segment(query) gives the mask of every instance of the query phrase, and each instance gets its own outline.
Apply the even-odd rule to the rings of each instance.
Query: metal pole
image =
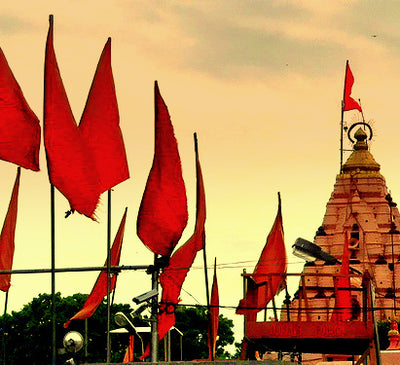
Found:
[[[110,351],[111,353],[110,344],[110,290],[111,286],[110,279],[110,273],[111,259],[110,255],[111,239],[111,188],[108,192],[108,199],[107,230],[107,285],[107,330],[106,328],[107,336],[107,363],[111,362],[110,361]]]
[[[170,329],[167,333],[167,361],[170,362],[171,362],[171,333]]]
[[[341,105],[341,112],[340,137],[340,169],[339,173],[341,174],[342,173],[343,159],[343,136],[344,120],[343,122],[344,116],[344,105],[345,91],[347,79],[347,73],[348,63],[348,59],[346,62],[345,76],[343,93],[343,97]]]
[[[184,336],[180,335],[180,360],[183,361],[183,337]]]
[[[88,318],[85,318],[84,323],[85,327],[84,328],[84,343],[85,341],[84,352],[85,362],[87,362],[88,354]]]
[[[2,340],[2,353],[3,351],[2,361],[3,365],[6,365],[6,334],[4,330],[4,328],[2,332],[1,330]],[[6,315],[7,311],[8,299],[8,295],[9,291],[6,292],[4,311],[4,315]]]
[[[96,271],[105,271],[107,266],[91,266],[89,267],[79,267],[59,268],[55,268],[54,271],[56,273],[73,272]],[[46,269],[22,269],[4,270],[0,270],[0,275],[5,274],[24,274],[47,273],[52,273],[51,267]],[[114,271],[131,270],[147,270],[149,267],[149,265],[120,265],[116,266],[111,266],[110,269]]]
[[[52,364],[55,365],[56,363],[56,319],[55,296],[55,188],[53,184],[51,184],[51,190],[50,188],[51,196],[51,306],[52,328]]]
[[[243,269],[242,275],[243,279],[243,298],[247,297],[246,296],[247,290],[247,280],[245,274],[246,276],[246,270],[244,267]],[[246,334],[247,315],[244,315],[243,318],[243,333],[244,331],[243,338]]]
[[[151,324],[151,362],[157,362],[158,348],[158,294],[152,299],[151,306],[152,319]],[[154,258],[154,269],[152,273],[152,289],[158,290],[158,283],[159,269],[156,260],[157,256],[155,253]]]
[[[8,300],[8,296],[9,292],[7,289],[5,300],[4,311],[4,316],[7,312]]]
[[[287,317],[287,321],[290,321],[290,297],[287,286],[287,279],[285,282],[285,297],[284,304],[286,304]]]
[[[343,117],[344,119],[344,114],[343,107],[344,109],[343,100],[342,103],[341,112],[341,116],[340,131],[341,129],[340,138],[340,169],[339,173],[341,174],[342,173],[343,161],[343,134],[344,124]]]
[[[205,281],[206,294],[207,308],[207,314],[209,330],[210,337],[211,337],[209,342],[212,347],[212,338],[213,338],[211,322],[210,303],[209,292],[208,275],[207,268],[206,251],[206,247],[204,243],[203,254],[204,267]],[[214,358],[213,353],[211,348],[211,359],[213,362]]]
[[[207,305],[209,311],[210,308],[210,304],[209,291],[208,276],[207,267],[206,250],[204,245],[203,252],[204,269],[205,279],[206,297]]]

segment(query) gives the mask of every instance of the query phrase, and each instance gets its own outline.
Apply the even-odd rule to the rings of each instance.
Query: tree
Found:
[[[176,310],[176,322],[175,327],[179,329],[184,335],[182,341],[182,360],[207,359],[209,354],[208,349],[208,328],[209,322],[206,308],[200,306],[192,307],[178,306]],[[222,315],[219,315],[219,322],[218,337],[216,346],[216,358],[228,358],[232,356],[223,348],[229,344],[233,344],[234,340],[233,331],[233,322]],[[172,330],[171,333],[171,360],[180,360],[180,336],[177,332]],[[163,360],[164,348],[160,343],[160,351],[159,358]]]
[[[51,294],[40,294],[18,312],[13,311],[11,315],[7,314],[0,317],[0,327],[1,331],[0,342],[4,351],[2,359],[7,359],[6,364],[26,364],[39,365],[51,363],[51,333],[52,329],[51,310]],[[67,330],[62,325],[82,307],[88,295],[80,294],[62,298],[60,293],[56,293],[56,340],[57,348],[62,348],[62,341],[64,336],[68,331],[75,330],[83,335],[85,331],[85,320],[73,320]],[[103,302],[92,317],[88,319],[88,356],[85,360],[89,362],[104,362],[106,358],[106,330],[107,306]],[[128,336],[119,336],[112,337],[112,347],[113,361],[121,361],[128,342]],[[129,305],[113,304],[111,308],[111,319],[117,311],[129,312]],[[60,353],[57,360],[62,365],[68,357]],[[83,359],[84,352],[80,351],[77,356]],[[112,323],[112,328],[117,327]]]
[[[52,329],[51,310],[51,294],[40,294],[18,312],[14,311],[10,314],[0,316],[0,364],[5,358],[7,364],[21,364],[42,365],[51,363],[51,333]],[[183,334],[183,360],[204,359],[208,358],[208,346],[207,342],[208,330],[208,320],[206,308],[202,307],[190,307],[178,306],[176,310],[176,326]],[[88,355],[85,359],[84,349],[77,353],[75,358],[81,361],[101,363],[106,361],[106,331],[107,309],[106,303],[102,303],[92,317],[88,319]],[[60,293],[56,293],[56,340],[57,348],[62,348],[62,339],[68,331],[76,331],[84,335],[85,331],[85,320],[73,320],[67,330],[62,325],[82,307],[88,295],[78,294],[62,298]],[[220,315],[216,355],[217,358],[227,358],[231,355],[225,351],[224,347],[234,342],[232,321]],[[115,334],[111,336],[111,362],[122,362],[129,339],[128,335]],[[111,309],[111,329],[118,328],[113,320],[115,313],[122,311],[130,318],[131,307],[127,304],[112,304]],[[171,352],[173,360],[180,360],[180,343],[179,334],[175,331],[171,331],[172,345]],[[150,326],[148,321],[136,317],[131,319],[135,327]],[[135,359],[139,358],[142,349],[140,339],[135,335]],[[57,364],[63,364],[72,355],[68,354],[57,354]],[[164,349],[161,342],[159,358],[164,359]],[[141,334],[145,343],[150,340],[150,334]]]

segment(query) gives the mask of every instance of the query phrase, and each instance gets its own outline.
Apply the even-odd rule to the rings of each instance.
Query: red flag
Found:
[[[143,353],[139,358],[140,361],[144,361],[146,358],[150,356],[150,343],[147,343],[146,347]]]
[[[168,266],[159,277],[161,285],[163,289],[160,305],[160,313],[158,316],[158,340],[160,341],[175,324],[175,308],[178,303],[182,285],[193,263],[198,251],[205,247],[205,232],[204,227],[206,216],[206,210],[204,186],[199,158],[196,134],[195,135],[196,172],[197,182],[197,196],[196,219],[195,229],[194,233],[189,240],[174,253],[170,258]],[[150,355],[150,345],[148,344],[143,355],[139,358],[142,360]]]
[[[354,82],[354,78],[349,65],[348,61],[347,60],[346,65],[345,85],[344,88],[343,109],[343,111],[347,111],[351,110],[356,109],[362,112],[361,106],[350,96],[352,91],[352,87]]]
[[[98,174],[92,156],[83,139],[75,122],[61,78],[53,47],[53,19],[50,15],[50,23],[46,46],[45,73],[44,102],[44,139],[46,151],[49,177],[50,181],[68,200],[72,209],[93,219],[95,210],[99,201],[100,191]]]
[[[251,315],[255,316],[257,312],[263,308],[258,306],[259,301],[261,302],[261,298],[259,299],[259,291],[257,286],[252,278],[248,276],[247,283],[247,287],[246,294],[245,298],[241,299],[238,306],[236,310],[236,314]],[[260,292],[261,294],[261,289]]]
[[[94,158],[97,170],[99,174],[101,188],[101,192],[106,191],[123,181],[129,178],[129,174],[125,150],[122,133],[119,126],[119,114],[111,63],[111,38],[109,38],[102,52],[88,97],[86,105],[80,122],[79,129],[87,146],[91,151]]]
[[[163,288],[162,298],[161,303],[170,304],[176,305],[178,303],[182,285],[193,263],[198,251],[204,248],[205,244],[205,231],[204,227],[206,218],[206,209],[204,185],[199,157],[197,141],[197,137],[195,133],[196,176],[197,183],[196,188],[197,201],[196,205],[196,220],[194,233],[187,242],[178,249],[170,258],[168,267],[166,267],[160,277],[160,282]]]
[[[127,347],[123,361],[123,363],[127,363],[135,361],[134,360],[134,335],[130,335],[129,338],[129,343]]]
[[[169,256],[179,240],[183,231],[186,226],[188,217],[185,185],[182,176],[181,163],[178,151],[177,144],[167,107],[160,94],[157,82],[155,82],[155,152],[153,162],[141,203],[137,220],[137,234],[144,244],[154,253],[165,256]]]
[[[334,282],[335,290],[335,308],[332,314],[331,319],[333,321],[347,321],[351,319],[352,315],[352,302],[351,293],[349,289],[351,288],[349,275],[349,245],[347,232],[345,232],[345,239],[344,244],[342,261],[340,273],[342,276],[337,277]]]
[[[236,314],[248,314],[248,310],[257,312],[266,306],[269,302],[280,290],[285,280],[284,276],[286,272],[287,266],[286,252],[284,242],[284,236],[282,220],[280,196],[278,192],[278,210],[276,218],[272,228],[268,236],[267,241],[252,276],[255,286],[251,289],[257,293],[250,291],[248,296],[240,301]],[[257,304],[255,307],[254,298],[257,297]]]
[[[77,313],[68,321],[64,323],[64,327],[67,328],[72,320],[77,319],[83,319],[91,317],[101,303],[103,299],[107,294],[107,270],[102,270],[97,279],[95,284],[82,309]],[[118,266],[119,264],[123,239],[127,212],[126,208],[117,233],[110,251],[110,266]],[[112,273],[110,283],[110,293],[114,290],[116,285],[117,275]],[[107,259],[105,265],[107,265]]]
[[[17,174],[8,209],[3,226],[0,237],[0,270],[11,270],[12,268],[15,244],[15,233],[17,216],[18,200],[18,196],[20,177],[20,168],[17,169]],[[0,274],[0,290],[7,292],[10,286],[11,278],[11,274]]]
[[[211,331],[209,331],[208,343],[209,347],[209,360],[215,359],[216,345],[218,331],[219,323],[219,301],[218,286],[216,272],[216,263],[215,261],[214,270],[214,274],[211,294],[210,311],[210,322],[211,320],[210,327]]]
[[[25,99],[21,89],[16,80],[8,64],[3,52],[0,47],[0,159],[14,163],[25,168],[37,171],[39,170],[39,151],[41,138],[39,120],[30,108]]]

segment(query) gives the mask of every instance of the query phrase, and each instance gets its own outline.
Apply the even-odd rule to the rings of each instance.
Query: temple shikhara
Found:
[[[335,361],[344,361],[349,364],[376,364],[380,365],[400,363],[400,337],[396,320],[400,318],[400,220],[399,211],[391,196],[384,177],[380,171],[380,164],[376,162],[368,147],[373,133],[370,123],[365,122],[360,105],[350,95],[354,79],[347,61],[344,93],[342,105],[340,172],[337,177],[322,223],[316,232],[313,243],[299,237],[293,246],[294,254],[307,260],[300,274],[287,273],[284,239],[279,199],[278,214],[263,251],[253,273],[244,273],[244,298],[240,301],[236,313],[244,315],[244,336],[242,358],[273,358],[274,354],[281,359],[285,353],[290,355],[290,360],[305,364],[326,364]],[[343,127],[343,112],[356,109],[362,114],[362,122],[354,122],[349,129]],[[380,320],[392,323],[386,335],[390,344],[381,350],[377,324]],[[291,298],[286,287],[287,279],[292,276],[298,276],[298,289]],[[352,145],[352,151],[343,164],[343,135],[345,131]],[[279,309],[273,297],[282,290],[286,291],[285,299]],[[263,320],[256,314],[273,308],[273,316]]]
[[[368,144],[372,132],[370,126],[363,122],[353,126],[358,128],[350,139],[353,143],[353,150],[338,175],[321,225],[317,231],[311,246],[320,248],[324,255],[316,255],[317,260],[307,262],[299,275],[299,287],[293,298],[287,297],[279,313],[275,321],[258,321],[256,314],[262,307],[263,284],[255,284],[255,273],[243,275],[247,278],[247,294],[240,304],[238,314],[245,314],[245,339],[244,354],[257,357],[261,353],[292,353],[292,361],[297,355],[302,363],[318,364],[334,360],[358,361],[361,365],[366,358],[372,364],[379,364],[377,358],[383,354],[379,346],[376,325],[377,321],[390,321],[399,317],[400,309],[399,293],[400,289],[399,267],[400,253],[399,211],[389,192],[385,179],[380,172],[380,166],[369,151]],[[400,344],[396,322],[392,321],[389,350],[399,350]],[[267,280],[264,284],[267,294],[269,284]],[[270,272],[270,276],[279,276]]]
[[[339,260],[343,260],[344,242],[344,236],[347,231],[348,237],[349,263],[350,267],[362,273],[368,271],[371,276],[375,292],[375,315],[377,320],[390,320],[400,314],[399,308],[400,304],[397,294],[400,290],[399,261],[400,232],[396,229],[399,225],[399,211],[391,197],[384,178],[380,172],[380,166],[369,151],[367,143],[367,134],[361,126],[354,135],[356,140],[353,151],[343,166],[342,171],[337,177],[326,211],[322,224],[316,233],[314,243]],[[326,321],[331,319],[335,305],[335,292],[332,277],[338,274],[341,269],[341,264],[318,261],[306,264],[303,271],[304,283],[307,290],[307,298],[298,298],[291,303],[291,307],[301,307],[306,300],[309,308],[327,308],[317,311],[311,311],[307,318],[316,321]],[[361,293],[351,293],[352,305],[351,319],[356,320],[360,317]],[[294,320],[305,320],[307,315],[304,311],[296,312],[292,314]],[[360,278],[352,277],[351,282],[351,287],[360,287]],[[329,276],[307,276],[310,274],[329,274]]]

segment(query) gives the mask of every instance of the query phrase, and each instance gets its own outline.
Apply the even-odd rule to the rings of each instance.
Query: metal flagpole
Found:
[[[107,363],[111,362],[110,361],[110,355],[111,351],[110,346],[110,289],[111,287],[110,278],[111,256],[110,258],[111,236],[111,188],[108,192],[108,199],[107,230],[107,285]]]
[[[152,317],[151,326],[151,362],[157,362],[158,348],[158,295],[156,295],[152,298],[151,305],[151,313]],[[157,254],[154,254],[154,267],[151,274],[152,276],[152,289],[158,291],[158,285],[159,269],[157,261]]]
[[[84,321],[84,356],[85,362],[87,362],[88,354],[88,318],[85,318]]]
[[[214,361],[215,359],[214,344],[214,334],[212,321],[211,312],[211,306],[210,304],[208,305],[209,315],[208,313],[209,319],[209,326],[210,330],[209,332],[210,340],[209,338],[210,347],[211,361]],[[213,280],[215,280],[216,276],[216,256],[214,259],[214,276]]]
[[[205,232],[203,229],[204,240],[203,255],[204,269],[205,281],[206,297],[208,313],[208,317],[209,321],[208,322],[210,327],[211,325],[210,316],[210,305],[209,288],[208,275],[207,264],[206,249],[205,236]],[[195,148],[196,160],[198,157],[198,146],[197,133],[194,133],[194,144]],[[214,360],[213,355],[211,352],[212,360]],[[212,331],[211,327],[210,328],[210,334]]]
[[[50,195],[51,193],[51,299],[52,297],[51,304],[52,332],[52,364],[55,365],[56,363],[56,319],[55,296],[55,188],[53,184],[51,184]]]
[[[4,310],[4,315],[7,313],[8,299],[9,288],[6,293],[5,301]]]
[[[341,114],[340,133],[340,169],[339,173],[342,173],[343,159],[343,139],[344,119],[344,107],[345,91],[347,79],[347,72],[348,64],[348,60],[346,61],[345,76],[343,94],[343,98],[341,104]]]
[[[208,310],[210,310],[210,306],[209,289],[208,278],[207,265],[206,252],[205,237],[204,238],[203,258],[204,264],[205,283],[206,289],[206,294],[207,306]],[[194,137],[195,153],[197,157],[198,155],[198,146],[197,133],[194,133]],[[204,236],[205,236],[205,232],[203,232]]]

